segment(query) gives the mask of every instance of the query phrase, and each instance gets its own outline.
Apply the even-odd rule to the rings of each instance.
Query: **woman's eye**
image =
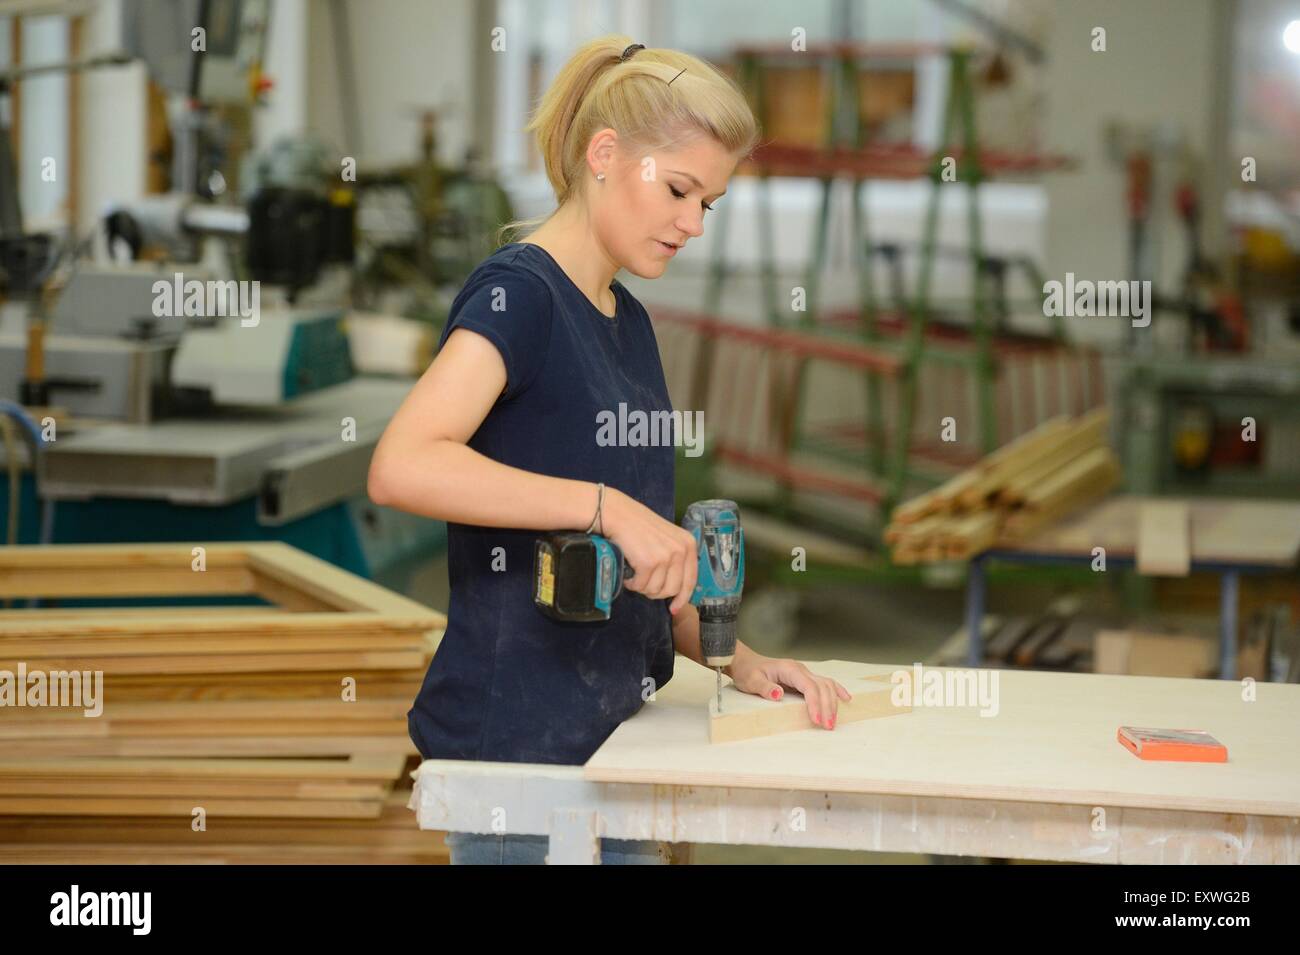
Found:
[[[686,198],[686,194],[680,192],[670,185],[670,191],[674,197],[679,199]],[[712,211],[714,207],[706,203],[701,202],[701,206],[707,211]]]

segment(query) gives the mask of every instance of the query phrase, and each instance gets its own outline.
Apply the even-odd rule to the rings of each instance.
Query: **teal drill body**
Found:
[[[737,623],[744,582],[744,534],[737,505],[731,500],[711,499],[690,504],[681,524],[696,540],[698,576],[690,601],[698,609],[700,642],[704,662],[717,672],[718,704],[721,708],[721,669],[734,661],[737,639]],[[553,532],[540,537],[535,544],[533,583],[534,604],[545,614],[563,622],[608,621],[625,580],[635,575],[615,543],[600,535],[577,532]]]

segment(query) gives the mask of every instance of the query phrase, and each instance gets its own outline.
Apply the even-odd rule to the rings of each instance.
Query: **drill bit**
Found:
[[[722,710],[721,705],[721,667],[716,665],[715,669],[717,677],[716,702],[716,711],[720,714]]]

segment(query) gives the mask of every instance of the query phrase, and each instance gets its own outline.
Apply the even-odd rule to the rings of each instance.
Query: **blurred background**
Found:
[[[549,212],[554,199],[524,124],[552,77],[580,43],[608,32],[706,57],[741,83],[761,122],[763,139],[693,241],[657,281],[618,276],[651,311],[675,408],[705,412],[705,455],[678,458],[678,505],[716,495],[740,501],[750,550],[741,637],[761,651],[811,660],[918,661],[1297,681],[1300,586],[1300,2],[1292,0],[309,0],[0,1],[0,399],[4,399],[8,544],[277,539],[445,611],[445,525],[374,506],[365,498],[365,468],[385,423],[430,359],[451,300],[507,219]],[[260,281],[257,334],[202,310],[158,314],[155,281]],[[1150,283],[1150,323],[1051,307],[1050,283]],[[1152,573],[1135,541],[1149,497],[1182,502],[1191,540],[1183,568]],[[1029,434],[1031,444],[1068,419],[1079,452],[1038,450],[1010,475],[990,455]],[[1002,478],[968,500],[950,482],[992,469]],[[1098,574],[1098,541],[1113,561]],[[59,440],[34,436],[51,419]]]

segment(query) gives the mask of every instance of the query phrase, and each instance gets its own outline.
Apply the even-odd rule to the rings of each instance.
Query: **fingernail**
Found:
[[[830,729],[834,729],[835,723],[835,719],[836,718],[832,717],[829,722],[829,727]]]
[[[771,699],[776,700],[780,698],[780,692],[778,689],[774,689],[771,693]]]

